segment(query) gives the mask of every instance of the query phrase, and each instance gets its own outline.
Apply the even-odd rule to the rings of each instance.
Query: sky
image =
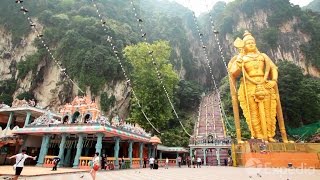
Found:
[[[201,13],[208,12],[208,10],[210,10],[216,2],[220,1],[222,0],[172,0],[170,1],[175,1],[187,7],[195,12],[197,16],[201,14]],[[290,2],[297,5],[304,6],[310,3],[313,0],[290,0]],[[233,0],[231,0],[224,0],[222,1],[229,2]]]

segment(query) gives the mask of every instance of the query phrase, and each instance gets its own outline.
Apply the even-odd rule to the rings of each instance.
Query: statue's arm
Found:
[[[241,71],[241,65],[240,67],[241,61],[240,63],[241,59],[238,55],[236,56],[234,56],[230,61],[228,64],[228,66],[229,72],[231,77],[232,75],[232,78],[236,78],[240,75]]]
[[[277,67],[269,57],[265,54],[263,54],[264,58],[265,58],[266,62],[270,64],[270,79],[277,82],[278,80],[278,69]]]

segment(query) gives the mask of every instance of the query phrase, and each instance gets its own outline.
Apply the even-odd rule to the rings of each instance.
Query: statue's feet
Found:
[[[257,136],[257,139],[259,139],[263,140],[264,138],[262,134],[257,134],[256,138]]]
[[[272,143],[276,142],[277,141],[273,138],[269,137],[268,140],[268,141]]]
[[[293,141],[285,140],[282,142],[287,143],[296,143]]]

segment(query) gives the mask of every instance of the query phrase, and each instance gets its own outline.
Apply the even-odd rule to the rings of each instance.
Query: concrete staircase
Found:
[[[226,138],[223,120],[221,114],[218,97],[217,93],[210,93],[202,98],[200,105],[199,112],[199,117],[198,122],[195,129],[195,134],[198,140],[201,139],[199,143],[210,144],[215,145],[211,142],[217,142]],[[216,149],[212,148],[208,148],[206,155],[206,164],[210,166],[217,166],[220,160],[220,165],[225,165],[224,161],[228,158],[228,149],[220,149],[220,157],[218,161]],[[203,149],[196,149],[196,157],[200,157],[204,162],[204,154]],[[210,136],[213,138],[208,138]]]

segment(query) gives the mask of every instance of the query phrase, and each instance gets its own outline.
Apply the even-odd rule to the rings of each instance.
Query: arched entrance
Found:
[[[65,115],[62,120],[63,124],[68,124],[69,122],[69,115]]]
[[[72,119],[72,123],[76,123],[77,120],[80,115],[80,113],[81,112],[77,111],[73,114]]]
[[[89,113],[85,114],[85,116],[83,118],[83,122],[85,123],[89,123],[87,122],[92,120],[92,117],[90,113]]]

